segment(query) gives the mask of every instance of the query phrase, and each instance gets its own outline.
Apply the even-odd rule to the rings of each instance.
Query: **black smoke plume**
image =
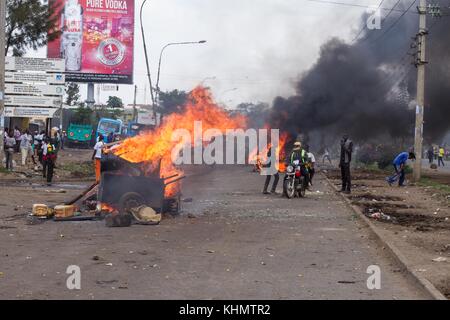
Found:
[[[346,133],[361,142],[379,139],[400,139],[411,141],[414,137],[417,70],[413,64],[417,48],[410,48],[418,31],[419,19],[416,8],[417,2],[389,32],[385,32],[402,13],[392,13],[390,17],[383,21],[381,30],[365,30],[355,42],[351,43],[338,39],[332,39],[323,45],[318,59],[311,69],[301,76],[296,86],[296,95],[289,97],[277,97],[274,101],[270,119],[272,127],[283,129],[295,134],[302,134],[308,136],[318,133],[325,140],[332,141]],[[439,141],[450,128],[450,10],[448,1],[436,1],[442,6],[443,18],[428,17],[429,34],[427,51],[429,63],[426,68],[426,102],[424,134],[426,141]],[[404,0],[402,5],[396,8],[405,10],[411,4],[411,0]],[[392,7],[395,2],[389,1],[383,6]],[[368,15],[363,15],[361,24],[366,22]]]

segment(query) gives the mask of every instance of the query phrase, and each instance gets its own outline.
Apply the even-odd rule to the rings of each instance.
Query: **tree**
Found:
[[[266,123],[268,118],[268,114],[270,110],[270,106],[266,103],[258,102],[260,103],[243,103],[239,104],[236,108],[236,112],[245,115],[249,120],[250,125],[256,128],[262,128]]]
[[[79,93],[79,85],[75,83],[71,82],[67,83],[66,86],[65,90],[66,96],[66,104],[69,106],[73,106],[78,104],[81,96]]]
[[[6,56],[11,50],[13,56],[22,56],[30,48],[36,50],[46,45],[48,41],[52,41],[60,35],[61,31],[55,29],[58,15],[55,7],[50,6],[47,1],[43,2],[40,0],[6,0],[7,6],[5,38],[6,36],[5,52]]]
[[[182,107],[186,104],[188,97],[188,93],[184,92],[186,91],[172,90],[174,91],[166,92],[160,92],[159,97],[161,107],[160,111],[166,114],[182,111]]]
[[[86,106],[85,107],[85,103],[80,103],[77,109],[75,110],[73,115],[71,119],[71,122],[79,124],[91,124],[92,122],[92,118],[93,110]]]
[[[113,108],[114,109],[119,108],[123,109],[124,107],[124,105],[121,99],[122,98],[120,98],[116,96],[109,96],[107,103],[107,107],[109,108]]]

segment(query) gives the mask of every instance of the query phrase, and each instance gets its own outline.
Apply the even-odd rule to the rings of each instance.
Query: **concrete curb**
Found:
[[[432,283],[417,272],[411,267],[411,265],[407,259],[395,245],[390,242],[385,240],[380,233],[377,228],[372,222],[369,218],[367,218],[358,206],[352,204],[350,200],[342,194],[338,193],[340,197],[344,200],[348,207],[354,211],[369,228],[372,233],[376,238],[377,242],[387,249],[390,254],[406,271],[409,278],[417,285],[423,290],[427,293],[435,300],[448,300]],[[330,181],[326,175],[322,173],[328,183],[336,192],[340,190]]]

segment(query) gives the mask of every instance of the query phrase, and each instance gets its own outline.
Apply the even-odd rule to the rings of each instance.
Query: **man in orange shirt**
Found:
[[[95,170],[96,182],[98,183],[100,182],[101,170],[101,166],[102,150],[104,147],[104,141],[103,135],[99,135],[99,138],[97,143],[95,144],[94,149],[94,153],[92,157],[92,158],[95,162]]]

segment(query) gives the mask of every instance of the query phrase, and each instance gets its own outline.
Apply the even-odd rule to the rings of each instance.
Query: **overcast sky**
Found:
[[[293,91],[292,81],[311,66],[317,58],[320,46],[333,36],[349,40],[360,27],[360,18],[366,9],[362,8],[299,0],[150,0],[145,4],[144,15],[144,25],[149,51],[153,85],[156,81],[157,64],[161,47],[170,42],[207,40],[207,44],[199,45],[171,46],[166,50],[163,59],[160,86],[162,90],[180,89],[188,91],[207,78],[204,83],[212,89],[218,101],[232,107],[241,102],[271,102],[276,95],[290,95]],[[142,42],[139,21],[139,10],[142,0],[136,0],[136,13],[134,69],[134,80],[138,88],[138,103],[144,103],[144,89],[147,82]],[[101,92],[100,101],[104,103],[109,95],[119,95],[127,104],[133,101],[133,86],[121,85],[118,93]],[[343,2],[372,5],[377,5],[380,0],[344,0]],[[147,84],[147,103],[151,100]],[[86,86],[82,86],[82,94],[85,99]],[[45,56],[45,50],[40,50],[38,56]]]

